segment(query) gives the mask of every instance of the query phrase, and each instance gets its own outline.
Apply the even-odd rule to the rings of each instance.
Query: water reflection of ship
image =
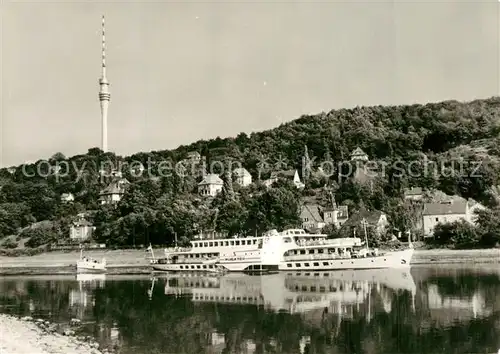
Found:
[[[487,304],[481,289],[476,289],[471,296],[453,296],[441,294],[437,284],[429,284],[427,288],[427,295],[425,299],[430,313],[430,318],[444,325],[450,324],[458,320],[462,322],[465,321],[489,316],[493,311]]]
[[[351,317],[355,309],[359,309],[360,305],[367,303],[367,316],[371,317],[371,294],[377,293],[386,312],[390,312],[392,308],[391,300],[393,293],[402,290],[410,291],[412,300],[417,289],[409,270],[385,270],[368,270],[321,272],[300,272],[282,273],[259,276],[255,276],[240,274],[231,274],[210,277],[192,274],[184,274],[174,275],[165,279],[165,295],[190,296],[193,302],[210,302],[260,305],[275,311],[283,311],[291,313],[306,313],[319,310]]]
[[[72,289],[69,294],[69,304],[71,308],[76,308],[77,314],[77,318],[80,318],[84,316],[85,309],[90,305],[94,306],[95,304],[94,290],[99,288],[103,288],[105,283],[106,278],[106,274],[77,274],[76,278],[78,285],[78,289]]]

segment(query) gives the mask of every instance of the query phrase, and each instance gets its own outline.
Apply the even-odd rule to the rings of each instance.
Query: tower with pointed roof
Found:
[[[103,14],[102,19],[102,54],[101,77],[99,80],[100,89],[99,94],[99,98],[101,110],[101,148],[104,152],[108,152],[107,128],[108,108],[110,99],[109,84],[106,74],[106,67],[105,44],[105,18]]]

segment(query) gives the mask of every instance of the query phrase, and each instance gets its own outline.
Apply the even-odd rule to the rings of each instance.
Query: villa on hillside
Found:
[[[311,231],[320,230],[326,225],[322,216],[321,217],[322,211],[320,206],[315,204],[305,204],[301,206],[300,217],[302,221],[302,228],[306,230]]]
[[[119,202],[123,196],[126,188],[130,183],[127,179],[123,178],[118,178],[101,191],[99,195],[99,201],[103,204],[113,204]]]
[[[74,195],[71,193],[65,193],[61,194],[61,202],[66,203],[73,202],[74,200]]]
[[[343,229],[349,232],[355,232],[355,230],[359,228],[363,229],[363,221],[367,222],[366,223],[367,230],[370,229],[377,235],[381,235],[387,231],[389,224],[387,217],[385,213],[381,211],[369,211],[365,209],[357,212],[352,215],[343,225]],[[358,237],[364,237],[364,235],[355,235]]]
[[[215,196],[222,191],[223,187],[223,180],[216,174],[207,174],[203,179],[198,185],[198,193],[202,196],[211,197]]]
[[[236,168],[233,173],[235,177],[235,182],[240,185],[240,186],[245,187],[251,184],[252,182],[252,177],[250,173],[246,169],[242,167],[243,168]]]
[[[323,212],[324,222],[327,224],[332,224],[339,228],[348,220],[348,207],[345,205],[341,205],[337,207],[324,208]]]
[[[70,239],[75,242],[83,242],[91,239],[96,228],[88,221],[84,218],[80,216],[70,227]]]
[[[292,181],[295,186],[299,189],[303,189],[305,186],[303,182],[301,181],[297,170],[288,170],[284,171],[273,171],[271,174],[270,178],[264,181],[264,185],[268,187],[272,186],[279,178],[281,178]]]
[[[424,192],[422,188],[420,187],[414,187],[410,188],[406,188],[404,191],[404,198],[407,200],[421,201],[424,197]]]
[[[337,207],[324,208],[314,203],[305,203],[301,206],[300,215],[303,230],[315,231],[320,230],[327,225],[332,224],[339,227],[347,221],[348,217],[348,207],[344,205]]]
[[[200,162],[201,160],[201,156],[199,152],[195,151],[192,151],[187,154],[187,159],[193,162]]]
[[[463,220],[474,224],[476,220],[476,216],[475,214],[476,210],[485,210],[484,206],[472,200],[467,200],[457,197],[453,198],[451,196],[450,199],[433,202],[424,204],[424,209],[422,215],[422,221],[424,237],[432,237],[436,226],[440,223],[452,223],[456,221]]]
[[[356,148],[356,149],[352,151],[351,156],[351,161],[356,162],[367,162],[369,159],[368,155],[359,147]]]

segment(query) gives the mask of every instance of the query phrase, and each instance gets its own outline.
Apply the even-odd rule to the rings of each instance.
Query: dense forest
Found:
[[[498,234],[498,192],[500,165],[500,97],[465,102],[449,101],[419,105],[357,107],[304,116],[273,129],[248,135],[243,132],[234,138],[203,140],[171,150],[143,152],[123,157],[93,147],[85,154],[67,158],[60,152],[47,159],[0,171],[0,239],[12,235],[30,240],[25,244],[33,248],[48,242],[61,242],[69,237],[69,225],[78,213],[88,212],[90,221],[96,226],[96,240],[112,245],[172,244],[175,234],[182,243],[203,231],[217,231],[231,235],[260,233],[273,228],[281,229],[300,225],[299,211],[301,201],[311,200],[328,207],[332,193],[337,203],[348,205],[350,214],[361,208],[386,212],[393,227],[403,231],[412,227],[417,216],[416,208],[403,200],[403,188],[417,186],[473,199],[491,208],[482,218],[481,230],[459,224],[438,231],[447,233],[444,243],[454,242],[466,233],[470,245],[471,238],[489,246],[500,242]],[[199,165],[177,164],[194,151],[199,152],[208,166],[216,166],[224,182],[223,192],[213,198],[203,198],[197,194],[197,185],[206,171]],[[114,179],[101,169],[119,168],[130,184],[118,205],[100,205],[98,193]],[[358,146],[375,162],[377,174],[366,183],[355,179],[355,173],[345,173],[351,153]],[[300,191],[288,180],[281,180],[270,189],[259,183],[276,170],[297,169],[306,186]],[[234,183],[228,166],[240,162],[251,174],[255,183],[242,189]],[[62,203],[62,193],[71,193],[76,197],[73,203]],[[160,169],[166,164],[176,167],[175,172],[165,176]],[[26,227],[47,220],[38,229]],[[429,162],[435,163],[429,173]],[[325,172],[324,166],[333,166]]]

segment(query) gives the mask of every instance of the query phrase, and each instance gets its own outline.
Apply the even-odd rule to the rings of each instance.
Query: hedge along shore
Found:
[[[68,252],[55,251],[31,256],[26,256],[12,257],[0,256],[0,275],[19,274],[75,274],[75,269],[76,261],[79,257],[79,251]],[[412,265],[454,264],[500,263],[500,249],[448,250],[450,249],[416,249],[412,261]],[[95,259],[106,258],[108,266],[108,273],[113,274],[143,274],[150,272],[149,263],[144,250],[90,250],[85,253]],[[163,250],[159,249],[154,251],[157,256],[163,255]]]
[[[0,353],[5,354],[68,354],[102,354],[104,353],[97,349],[98,345],[92,342],[89,343],[79,340],[71,334],[67,335],[63,335],[49,329],[50,325],[46,321],[32,322],[32,318],[21,319],[5,314],[0,314]]]

